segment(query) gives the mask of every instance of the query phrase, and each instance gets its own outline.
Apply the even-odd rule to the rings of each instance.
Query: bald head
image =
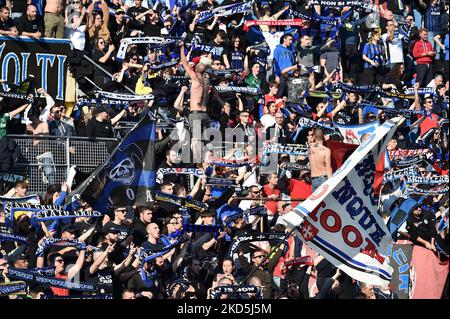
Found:
[[[36,6],[35,6],[31,4],[27,7],[26,13],[29,19],[34,20],[37,16],[37,10]]]
[[[202,63],[198,63],[195,67],[196,72],[203,74],[204,73],[206,69],[206,65]]]

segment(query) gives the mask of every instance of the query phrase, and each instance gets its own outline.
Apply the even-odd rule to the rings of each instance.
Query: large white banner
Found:
[[[377,212],[377,203],[373,194],[373,188],[375,168],[379,155],[383,153],[396,128],[399,118],[395,118],[384,123],[360,145],[340,168],[306,200],[289,213],[283,217],[289,226],[297,228],[295,232],[312,248],[340,269],[356,280],[367,283],[377,285],[389,284],[393,270],[388,263],[387,252],[392,240],[391,236],[382,219]]]
[[[360,144],[361,139],[362,135],[367,133],[372,134],[379,126],[379,121],[374,121],[372,122],[363,124],[349,125],[339,124],[333,121],[333,126],[339,130],[344,139],[343,143],[354,144]]]

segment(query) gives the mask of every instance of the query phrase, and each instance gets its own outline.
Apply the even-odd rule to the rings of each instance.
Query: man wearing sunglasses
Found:
[[[57,105],[55,105],[51,108],[50,112],[50,116],[54,119],[49,121],[48,120],[49,133],[50,135],[57,136],[67,137],[76,136],[76,132],[73,126],[67,124],[61,121],[61,106]]]
[[[420,136],[422,137],[426,132],[432,128],[439,128],[439,122],[438,124],[439,119],[438,115],[433,112],[433,108],[434,102],[433,97],[430,96],[425,98],[423,103],[423,107],[421,107],[420,99],[418,93],[419,83],[414,84],[415,98],[415,110],[418,111],[424,110],[425,111],[430,112],[430,115],[427,115],[424,121],[420,125]],[[418,119],[422,119],[423,115],[417,115]]]
[[[285,243],[282,243],[279,248],[276,252],[274,256],[266,260],[266,253],[260,250],[253,251],[251,254],[251,262],[249,263],[248,259],[244,255],[242,247],[239,251],[239,261],[243,270],[246,275],[254,271],[253,276],[259,278],[263,284],[263,299],[270,299],[272,294],[272,282],[273,272],[275,267],[278,263],[283,251],[285,247]]]

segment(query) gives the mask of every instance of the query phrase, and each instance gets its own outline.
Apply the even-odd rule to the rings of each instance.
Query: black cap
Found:
[[[61,233],[66,232],[68,232],[74,234],[77,232],[76,228],[72,227],[74,226],[70,224],[68,224],[61,227]]]
[[[29,258],[29,257],[25,252],[26,246],[23,245],[19,247],[11,252],[7,257],[7,259],[8,263],[13,264],[17,261],[20,260],[28,260]]]
[[[104,227],[103,227],[102,231],[104,235],[106,235],[110,233],[115,234],[119,234],[121,231],[117,228],[113,226],[106,226]]]
[[[109,113],[107,114],[112,115],[114,113],[113,110],[103,105],[101,105],[95,108],[95,114],[98,114],[104,112]]]

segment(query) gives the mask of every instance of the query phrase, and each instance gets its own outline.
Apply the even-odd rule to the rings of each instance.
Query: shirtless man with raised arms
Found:
[[[63,14],[64,10],[63,5],[63,0],[47,0],[46,5],[44,10],[45,12],[44,16],[45,32],[45,37],[64,38],[64,18]]]
[[[209,117],[207,107],[209,99],[209,95],[210,87],[209,80],[205,75],[206,65],[202,63],[198,63],[195,67],[195,71],[190,67],[187,61],[184,50],[184,45],[181,41],[180,46],[180,55],[181,63],[191,81],[190,95],[189,120],[193,134],[192,143],[192,149],[194,157],[194,162],[201,161],[201,146],[200,144],[201,136],[197,136],[209,126]]]
[[[311,168],[312,190],[314,191],[325,181],[332,176],[331,157],[331,153],[330,149],[323,145],[324,139],[324,135],[322,129],[316,128],[314,131],[314,142],[310,146],[308,152],[308,156]]]

